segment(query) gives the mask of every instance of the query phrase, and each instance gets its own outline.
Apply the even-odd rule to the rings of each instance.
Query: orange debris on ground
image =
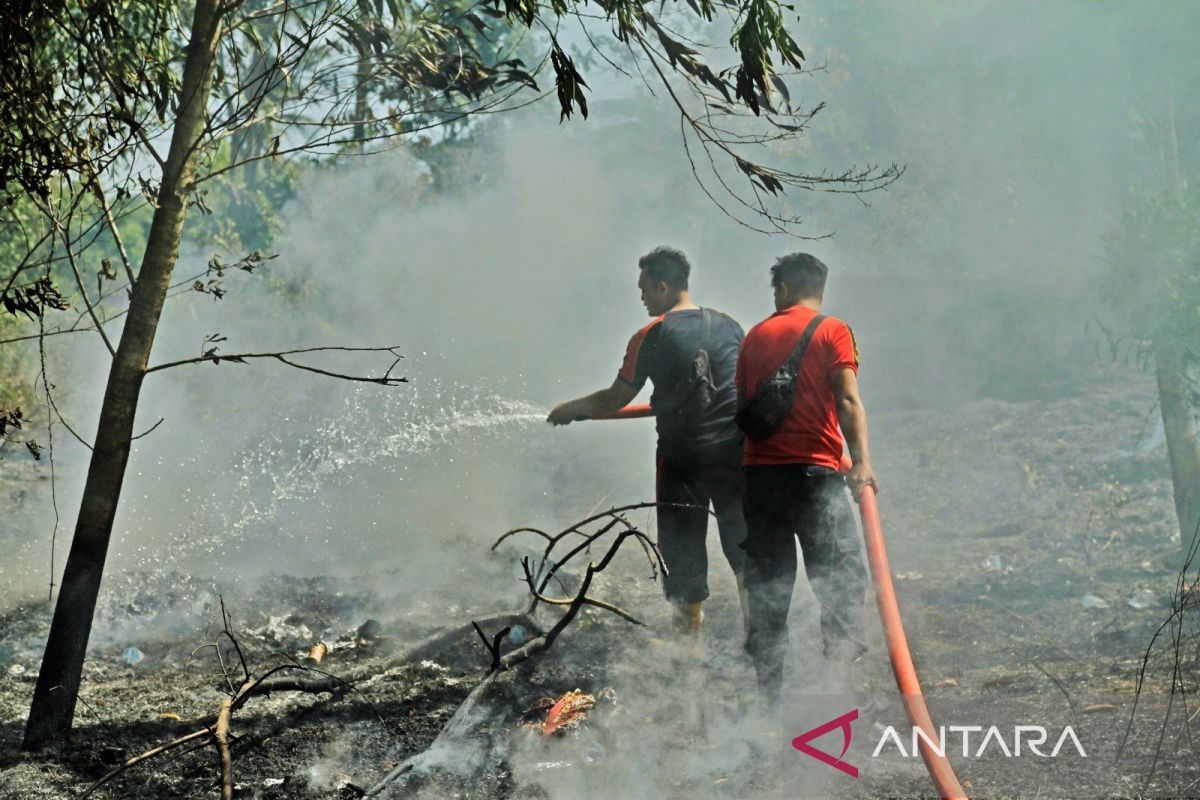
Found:
[[[581,722],[591,708],[595,706],[596,700],[595,696],[576,689],[566,693],[553,702],[543,721],[534,723],[530,726],[545,736],[576,726]]]

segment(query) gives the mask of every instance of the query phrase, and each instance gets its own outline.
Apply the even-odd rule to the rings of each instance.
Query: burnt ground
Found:
[[[935,721],[948,725],[996,726],[1011,747],[1014,725],[1040,725],[1049,731],[1047,751],[1070,724],[1087,755],[1068,747],[1057,758],[1009,757],[995,743],[979,754],[977,732],[964,758],[958,735],[948,736],[951,760],[972,797],[1200,797],[1200,764],[1182,720],[1192,712],[1197,650],[1185,621],[1179,685],[1188,693],[1171,695],[1175,657],[1168,637],[1152,650],[1135,712],[1138,671],[1155,630],[1170,616],[1180,566],[1169,480],[1149,381],[1125,372],[1105,372],[1081,395],[1034,402],[981,401],[944,410],[876,413],[872,418],[873,449],[883,486],[880,502],[898,594],[914,656]],[[636,628],[599,610],[586,610],[551,652],[505,675],[487,696],[479,724],[427,762],[431,767],[400,787],[394,796],[485,798],[924,797],[934,794],[920,762],[888,747],[871,757],[888,724],[907,734],[877,624],[871,620],[876,644],[860,671],[831,670],[810,655],[816,634],[810,592],[797,589],[793,627],[796,653],[784,707],[763,710],[753,700],[751,671],[737,653],[738,622],[730,579],[716,570],[705,654],[695,657],[669,634],[667,615],[645,562],[630,551],[601,578],[594,592],[645,618],[647,628]],[[236,635],[255,673],[302,656],[318,637],[332,644],[323,668],[338,675],[365,675],[350,691],[318,695],[284,693],[253,699],[233,717],[236,795],[261,798],[345,798],[376,782],[391,766],[427,748],[486,670],[487,655],[472,633],[406,664],[396,655],[436,629],[516,607],[483,591],[474,606],[441,606],[430,597],[373,597],[351,580],[275,577],[250,592],[226,596]],[[213,585],[181,576],[127,576],[121,603],[100,609],[107,626],[123,625],[145,658],[133,667],[121,660],[124,640],[95,644],[87,668],[74,745],[59,754],[22,755],[16,751],[49,612],[46,606],[15,609],[0,621],[0,798],[72,798],[121,759],[211,723],[223,696],[215,648],[194,649],[222,638]],[[137,765],[93,796],[167,798],[216,797],[216,754],[207,746]],[[848,759],[862,769],[857,782],[789,748],[791,738],[855,706],[861,709]],[[523,710],[575,687],[605,695],[582,726],[564,735],[543,737],[520,725]],[[370,616],[379,621],[366,637],[357,633]],[[512,560],[522,547],[515,543],[496,559]],[[231,670],[238,670],[236,653],[221,648]],[[838,751],[835,732],[820,746]],[[486,551],[491,531],[472,546]]]

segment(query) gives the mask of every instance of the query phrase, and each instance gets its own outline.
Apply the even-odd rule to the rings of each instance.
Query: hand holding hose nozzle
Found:
[[[546,420],[549,424],[557,426],[567,425],[575,421],[580,421],[587,418],[576,413],[573,401],[567,401],[558,405],[551,410]]]

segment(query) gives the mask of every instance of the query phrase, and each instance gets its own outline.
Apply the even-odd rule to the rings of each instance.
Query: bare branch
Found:
[[[243,363],[251,359],[275,359],[289,366],[306,371],[350,381],[365,382],[389,386],[407,382],[407,378],[399,378],[391,377],[391,372],[403,357],[398,351],[399,346],[383,347],[348,347],[326,346],[265,353],[246,353],[223,355],[211,351],[199,357],[175,361],[157,365],[147,369],[146,374],[188,364],[207,363],[218,364],[222,362]],[[292,355],[328,351],[388,353],[396,358],[388,369],[381,377],[353,375],[325,370],[291,361],[286,357]]]
[[[66,242],[65,249],[69,263],[82,299],[95,327],[111,356],[115,356],[115,349],[110,341],[92,304],[89,299],[70,244]]]
[[[189,742],[212,735],[213,729],[209,727],[205,727],[164,744],[153,748],[126,760],[93,783],[80,795],[80,800],[85,800],[93,794],[98,789],[132,767],[138,764]]]
[[[120,256],[130,287],[135,283],[135,279],[128,253],[118,229],[105,193],[97,177],[93,175],[91,179],[91,185],[93,192],[100,203],[103,211],[104,218]]]
[[[156,423],[147,430],[140,434],[134,435],[129,441],[135,441],[144,437],[151,433],[164,422],[165,418],[160,417],[160,418]]]
[[[44,337],[38,337],[38,342],[40,365],[40,376],[43,386],[45,398],[50,409],[68,432],[81,444],[90,451],[93,449],[92,445],[84,439],[64,417],[58,407],[53,395],[47,373],[45,351]],[[53,455],[51,451],[51,463],[53,463]],[[57,508],[56,511],[56,530],[57,528]]]
[[[570,598],[553,598],[543,595],[536,589],[535,578],[529,564],[529,558],[522,558],[522,567],[532,595],[541,602],[550,605],[569,605],[579,602],[606,610],[634,624],[641,626],[645,624],[627,612],[607,602],[584,596],[580,602],[580,597]],[[616,539],[619,542],[630,533],[626,532]]]
[[[623,512],[634,510],[664,507],[678,507],[701,508],[692,504],[653,502],[644,502],[614,508],[591,516],[569,527],[552,538],[545,549],[538,571],[541,578],[537,588],[540,592],[545,590],[551,577],[565,564],[618,524],[624,524],[627,530],[636,530],[619,516]],[[584,527],[605,518],[613,520],[599,531],[591,534],[584,534],[584,541],[549,566],[548,571],[543,572],[549,563],[550,554],[561,539],[571,533],[580,533]],[[666,571],[656,547],[643,534],[642,539],[649,544],[653,555],[652,562],[659,569]],[[705,508],[706,513],[714,514],[710,509]]]

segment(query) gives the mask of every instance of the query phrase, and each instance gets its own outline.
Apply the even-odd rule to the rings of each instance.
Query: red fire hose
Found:
[[[613,420],[639,418],[650,417],[654,416],[654,412],[649,404],[630,404],[614,412],[583,419],[604,420]]]
[[[965,800],[966,795],[945,755],[939,755],[928,742],[939,742],[938,732],[929,714],[912,660],[894,589],[873,486],[864,486],[860,498],[860,509],[864,538],[879,611],[893,672],[910,724],[923,730],[929,740],[919,737],[919,745],[922,758],[940,796],[946,800]]]
[[[860,511],[865,544],[879,611],[892,668],[910,724],[921,729],[929,740],[919,736],[919,746],[922,758],[942,800],[966,800],[966,794],[947,758],[937,753],[928,742],[940,740],[928,710],[911,657],[892,581],[874,489],[867,485],[861,492]],[[594,419],[629,419],[653,416],[653,411],[648,404],[627,405],[615,412]],[[849,460],[843,456],[843,472],[849,469]]]

